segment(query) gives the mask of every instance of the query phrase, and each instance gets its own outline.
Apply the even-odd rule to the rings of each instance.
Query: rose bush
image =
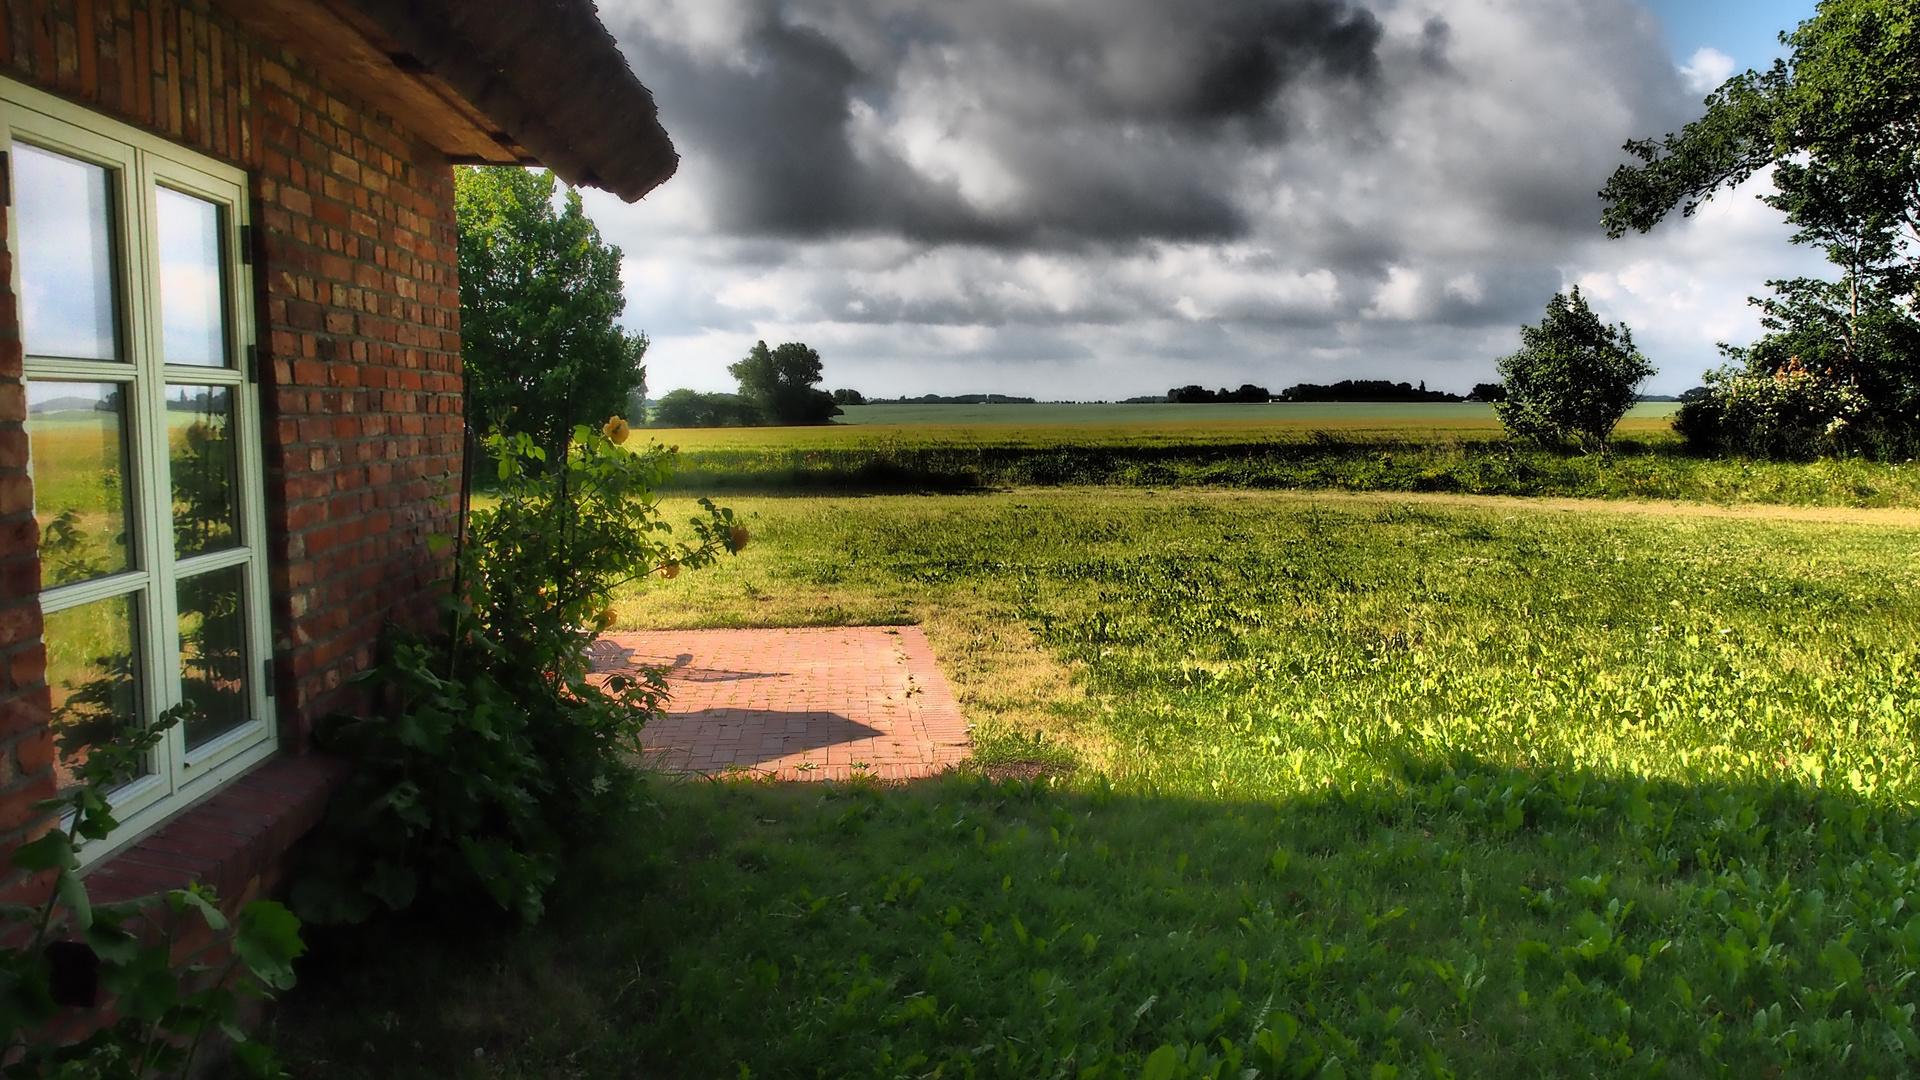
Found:
[[[1810,371],[1793,358],[1774,373],[1730,367],[1706,374],[1706,393],[1682,404],[1674,422],[1675,429],[1693,446],[1711,452],[1786,460],[1808,460],[1824,455],[1844,453],[1854,448],[1857,422],[1869,413],[1869,401],[1855,388],[1825,373]]]

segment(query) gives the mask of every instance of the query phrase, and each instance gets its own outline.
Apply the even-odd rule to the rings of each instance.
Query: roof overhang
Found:
[[[679,161],[649,92],[636,78],[588,0],[212,0],[251,31],[290,50],[314,70],[399,121],[457,163],[545,165],[569,184],[600,187],[633,202],[673,175]]]

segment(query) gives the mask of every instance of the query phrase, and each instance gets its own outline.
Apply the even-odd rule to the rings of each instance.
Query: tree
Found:
[[[1509,434],[1544,442],[1573,437],[1586,452],[1606,452],[1609,433],[1636,401],[1638,386],[1656,370],[1634,346],[1626,325],[1611,326],[1601,321],[1575,287],[1570,294],[1555,294],[1539,327],[1521,326],[1522,348],[1497,363],[1506,396],[1492,406]]]
[[[477,428],[529,434],[558,462],[575,425],[627,414],[631,392],[644,391],[646,335],[625,331],[614,322],[626,306],[619,275],[620,249],[605,243],[571,188],[556,211],[554,175],[517,167],[461,168],[455,174],[463,348],[470,420]]]
[[[831,395],[816,388],[822,377],[822,361],[818,352],[802,343],[788,342],[770,350],[764,341],[758,341],[744,359],[730,366],[729,371],[739,382],[741,397],[759,409],[770,423],[784,425],[807,425],[828,423],[840,410]]]
[[[655,405],[651,421],[653,427],[680,428],[755,426],[762,421],[758,411],[737,395],[721,393],[702,393],[686,389],[677,389],[667,394]]]
[[[1772,376],[1789,363],[1866,399],[1865,423],[1882,439],[1911,440],[1920,414],[1920,320],[1915,317],[1920,285],[1920,0],[1822,0],[1813,17],[1782,38],[1792,54],[1764,73],[1749,71],[1729,79],[1707,100],[1707,115],[1660,141],[1631,141],[1626,147],[1642,163],[1619,168],[1603,190],[1603,222],[1610,236],[1651,229],[1677,205],[1689,216],[1706,200],[1771,166],[1774,192],[1763,199],[1797,228],[1793,242],[1818,246],[1839,271],[1837,282],[1806,278],[1768,282],[1775,295],[1756,300],[1769,334],[1750,349],[1722,348],[1755,375]]]

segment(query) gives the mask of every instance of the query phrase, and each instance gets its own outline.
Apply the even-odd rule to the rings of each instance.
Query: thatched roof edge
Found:
[[[506,140],[521,145],[566,182],[609,190],[631,203],[674,175],[679,159],[659,119],[652,95],[635,76],[589,0],[349,0],[360,12],[383,28],[417,60],[496,124]]]

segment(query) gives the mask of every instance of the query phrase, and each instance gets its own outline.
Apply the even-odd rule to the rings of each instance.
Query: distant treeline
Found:
[[[1265,403],[1272,400],[1272,395],[1266,388],[1244,383],[1238,390],[1229,390],[1224,387],[1217,391],[1209,390],[1201,386],[1191,384],[1186,386],[1170,389],[1165,400],[1171,403],[1190,404],[1213,403]]]
[[[1170,389],[1164,398],[1128,398],[1129,403],[1160,401],[1185,404],[1216,403],[1314,402],[1353,402],[1376,403],[1495,401],[1505,396],[1498,384],[1477,384],[1469,396],[1428,390],[1423,380],[1417,387],[1406,382],[1396,383],[1384,380],[1343,380],[1333,384],[1302,383],[1286,388],[1277,395],[1255,384],[1244,384],[1236,390],[1222,388],[1216,391],[1193,385]]]
[[[928,394],[915,397],[904,396],[897,398],[866,398],[857,391],[835,391],[836,400],[842,404],[895,404],[902,405],[917,404],[968,405],[991,404],[1036,404],[1038,399],[990,393],[947,396]],[[848,395],[848,399],[841,399],[842,394]]]
[[[1487,403],[1505,400],[1505,388],[1497,383],[1478,383],[1466,396],[1428,389],[1424,381],[1417,384],[1384,380],[1344,380],[1331,384],[1299,383],[1274,394],[1265,387],[1244,383],[1237,389],[1211,389],[1195,384],[1170,389],[1166,394],[1122,398],[1121,404],[1303,403],[1314,402],[1349,403]],[[854,389],[833,390],[832,398],[838,405],[1009,404],[1036,404],[1038,399],[993,393],[946,396],[931,394],[893,398],[869,398]],[[1662,395],[1640,395],[1640,401],[1674,401],[1686,399]]]
[[[1302,383],[1283,390],[1277,400],[1288,402],[1323,402],[1458,403],[1468,399],[1459,395],[1442,391],[1428,390],[1423,380],[1417,387],[1404,381],[1396,383],[1384,380],[1344,380],[1330,385]],[[1484,388],[1476,386],[1476,393]]]
[[[1381,380],[1345,380],[1328,385],[1301,382],[1274,395],[1268,388],[1249,383],[1233,389],[1223,387],[1216,390],[1195,384],[1172,388],[1165,394],[1124,398],[1120,404],[1196,404],[1294,402],[1489,402],[1504,399],[1504,392],[1498,384],[1477,384],[1468,396],[1428,390],[1423,380],[1418,386]],[[857,391],[844,389],[832,392],[837,405],[889,404],[943,404],[966,405],[993,404],[1036,404],[1036,398],[989,393],[948,396],[929,394],[916,397],[868,398]]]

